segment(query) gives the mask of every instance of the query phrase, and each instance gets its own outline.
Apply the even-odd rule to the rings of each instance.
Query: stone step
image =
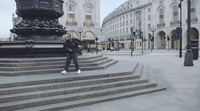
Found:
[[[125,62],[119,61],[118,63],[106,69],[100,70],[99,71],[97,74],[96,71],[84,71],[80,74],[64,75],[64,76],[59,73],[48,75],[42,75],[38,76],[33,74],[34,78],[31,76],[15,77],[8,77],[10,78],[9,80],[7,76],[4,80],[6,80],[0,84],[0,89],[3,88],[17,87],[24,86],[34,85],[45,84],[61,83],[66,82],[77,81],[95,79],[101,79],[117,77],[132,76],[132,74],[138,78],[141,76],[139,75],[138,76],[138,72],[140,74],[141,70],[140,72],[134,70],[138,70],[139,68],[138,62],[132,64],[127,66],[125,70],[124,68],[119,70],[118,66],[119,67],[125,64],[123,63]],[[12,81],[8,81],[11,79],[13,79]],[[134,68],[133,70],[129,68]],[[56,76],[59,75],[61,76]],[[128,69],[130,70],[127,70]]]
[[[9,68],[14,67],[28,67],[41,66],[56,65],[64,65],[66,61],[64,60],[62,61],[47,62],[30,63],[0,63],[0,67],[11,67]],[[106,56],[104,59],[100,59],[93,61],[87,62],[89,61],[85,62],[87,61],[78,61],[79,66],[97,66],[103,62],[112,60],[114,59],[108,59]],[[72,59],[71,64],[70,66],[74,66],[73,60]]]
[[[0,58],[0,63],[25,63],[29,62],[27,63],[39,62],[54,61],[63,61],[64,60],[65,62],[66,57],[48,57],[50,58],[46,57],[48,58]],[[95,55],[91,56],[78,56],[78,60],[81,60],[79,61],[83,60],[87,60],[94,59],[102,57],[102,55]]]
[[[72,108],[84,106],[89,105],[105,102],[121,99],[128,98],[140,95],[145,94],[151,93],[164,90],[163,88],[159,87],[154,87],[150,88],[147,88],[134,91],[119,93],[117,94],[107,95],[99,97],[90,98],[78,100],[74,101],[58,103],[54,104],[39,106],[30,108],[26,108],[17,110],[14,111],[59,111]],[[2,111],[4,111],[3,109]]]
[[[40,70],[51,69],[55,69],[64,68],[65,63],[61,63],[63,64],[55,65],[56,64],[42,65],[28,66],[24,67],[26,66],[22,67],[0,67],[0,70],[3,71],[10,71],[8,72],[13,71],[25,71],[29,70],[27,71],[34,70]],[[101,65],[105,63],[111,62],[113,60],[111,59],[107,59],[94,63],[90,63],[82,64],[84,63],[79,64],[79,66],[80,68],[85,67],[89,67]],[[70,68],[74,68],[75,67],[74,63],[71,63],[70,66]]]
[[[140,75],[125,75],[123,76],[110,77],[98,78],[88,79],[86,78],[82,80],[77,80],[61,82],[51,83],[40,84],[30,85],[23,86],[11,87],[1,88],[0,91],[0,95],[14,94],[28,92],[36,91],[40,91],[54,89],[65,88],[77,86],[81,86],[97,84],[107,83],[114,82],[122,81],[126,80],[139,79]]]
[[[38,99],[24,100],[16,102],[12,102],[4,103],[1,104],[0,108],[2,111],[7,110],[13,110],[27,108],[39,106],[54,104],[59,103],[72,101],[84,99],[88,98],[99,97],[108,95],[117,94],[119,93],[131,91],[143,89],[147,88],[154,87],[156,83],[142,83],[144,84],[133,85],[127,86],[117,87],[95,91],[82,92],[78,94],[76,94],[76,93],[58,96],[48,97]]]
[[[23,63],[14,63],[10,62],[6,63],[0,63],[0,67],[22,67],[27,66],[25,67],[30,66],[36,66],[45,65],[49,65],[53,64],[51,65],[58,64],[65,64],[66,59],[61,59],[63,60],[58,60],[50,61],[52,60],[45,61],[31,62],[27,61],[23,61]],[[107,59],[109,58],[107,57],[98,57],[100,58],[88,59],[82,60],[78,60],[78,63],[81,64],[86,64],[93,63]],[[73,60],[70,62],[73,63]]]
[[[46,74],[58,73],[60,72],[64,69],[62,68],[55,68],[57,69],[50,68],[52,69],[37,70],[32,70],[28,71],[30,70],[20,71],[0,71],[0,76],[16,76],[27,75],[31,75]],[[87,71],[94,70],[104,69],[118,62],[119,61],[113,61],[115,60],[108,62],[99,66],[82,67],[79,68],[83,71]],[[76,70],[75,68],[69,68],[69,72],[73,71],[77,71]]]
[[[69,84],[66,84],[54,85],[54,89],[50,89],[53,87],[51,87],[48,89],[41,89],[41,86],[40,86],[36,88],[33,90],[30,89],[32,88],[24,88],[25,90],[19,88],[19,91],[17,88],[15,92],[13,91],[8,91],[10,90],[3,91],[6,92],[13,92],[14,94],[5,93],[7,94],[0,97],[0,103],[3,103],[17,101],[29,99],[32,99],[45,97],[56,96],[69,94],[74,93],[86,92],[88,91],[99,90],[111,88],[115,87],[119,87],[138,84],[145,83],[149,82],[147,81],[149,80],[138,79],[134,79],[132,80],[128,80],[114,81],[106,83],[93,84],[79,85],[73,85],[69,86]],[[31,91],[29,92],[19,92],[21,91]],[[34,90],[37,89],[39,90]],[[47,85],[46,87],[48,87]],[[3,92],[2,90],[1,92]]]

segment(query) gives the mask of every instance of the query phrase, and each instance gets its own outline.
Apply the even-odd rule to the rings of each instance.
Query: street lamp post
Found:
[[[154,39],[154,37],[152,35],[150,39],[151,43],[153,43]],[[152,44],[151,48],[151,52],[152,52],[153,46]]]
[[[135,31],[138,33],[139,33],[139,38],[141,39],[142,45],[142,55],[143,53],[143,31],[142,33],[141,29]]]
[[[143,54],[143,31],[142,33],[140,29],[140,36],[142,43],[142,56]]]
[[[169,50],[169,43],[170,39],[169,35],[167,35],[168,47],[168,52]]]
[[[180,0],[179,9],[180,7],[180,25],[179,34],[180,42],[180,46],[179,57],[182,58],[182,1],[184,0]]]
[[[98,54],[98,49],[97,45],[98,37],[96,37],[95,41],[96,39],[96,54]]]
[[[143,39],[144,43],[144,50],[146,50],[146,43],[147,39],[145,38]]]
[[[153,35],[151,39],[152,43],[153,41],[152,49],[154,49],[154,33],[156,30],[156,29],[153,25],[153,30],[151,27],[150,30],[153,34]],[[151,49],[151,51],[152,51],[152,50]]]
[[[134,43],[135,32],[133,32],[133,28],[131,28],[131,56],[132,58],[132,53],[134,48],[132,47],[134,47],[133,43]]]
[[[81,27],[77,27],[79,28],[77,29],[80,35],[80,39],[82,40],[82,39],[81,35],[83,31],[83,27],[79,26]]]
[[[187,52],[185,53],[185,57],[184,66],[193,66],[194,65],[193,62],[193,55],[191,47],[190,32],[191,34],[190,30],[191,24],[191,12],[190,14],[191,10],[190,6],[191,8],[190,4],[191,6],[191,0],[188,0],[188,23],[187,21],[188,26],[187,29],[188,27],[187,32]]]

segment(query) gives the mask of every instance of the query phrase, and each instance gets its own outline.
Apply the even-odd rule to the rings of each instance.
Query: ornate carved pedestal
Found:
[[[9,42],[0,42],[0,57],[39,57],[44,56],[42,57],[53,56],[61,56],[65,53],[62,46],[63,46],[64,41],[63,36],[67,32],[63,26],[59,24],[58,19],[60,17],[64,14],[63,7],[63,1],[61,0],[15,0],[17,7],[16,14],[20,17],[22,17],[22,21],[14,27],[11,31],[19,36],[15,38],[15,41]]]

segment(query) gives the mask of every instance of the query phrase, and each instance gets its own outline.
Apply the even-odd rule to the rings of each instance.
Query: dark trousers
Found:
[[[64,69],[67,71],[68,71],[68,69],[70,66],[71,59],[73,58],[74,63],[77,71],[78,69],[79,71],[79,66],[77,62],[77,52],[71,52],[73,53],[68,53],[66,60],[65,67]]]

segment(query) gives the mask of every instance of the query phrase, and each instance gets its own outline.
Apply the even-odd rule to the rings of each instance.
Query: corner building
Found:
[[[98,37],[101,35],[100,20],[100,0],[63,0],[64,2],[63,6],[64,14],[59,20],[60,23],[65,27],[66,27],[67,32],[72,34],[72,37],[87,41],[94,42],[96,37]]]
[[[180,0],[128,0],[117,8],[104,18],[102,26],[103,30],[104,37],[108,48],[109,46],[109,39],[114,41],[114,43],[119,42],[121,48],[130,48],[131,39],[130,38],[131,32],[131,28],[133,28],[133,32],[135,32],[134,45],[136,49],[142,47],[142,40],[139,35],[139,30],[141,30],[141,34],[143,38],[143,45],[144,49],[151,49],[151,47],[158,49],[175,49],[180,47],[179,38],[176,32],[176,28],[180,26],[180,7],[179,9]],[[200,7],[198,7],[200,4],[200,0],[191,0],[191,41],[199,41],[200,19]],[[185,50],[187,43],[187,0],[183,0],[182,3],[182,46]],[[150,41],[150,37],[154,37],[154,42]],[[171,38],[168,42],[167,37]]]

